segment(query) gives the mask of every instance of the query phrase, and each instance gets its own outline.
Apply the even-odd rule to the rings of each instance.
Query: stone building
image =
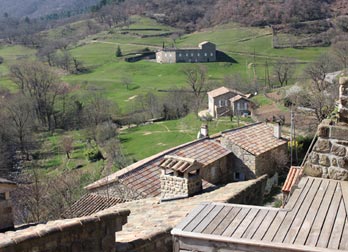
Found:
[[[329,120],[325,120],[319,125],[317,134],[318,138],[310,155],[309,158],[304,167],[304,173],[311,176],[319,177],[342,180],[348,180],[348,129],[347,125],[348,121],[348,78],[340,78],[340,89],[338,117],[338,121],[336,122]]]
[[[205,41],[199,44],[197,48],[184,48],[180,49],[176,48],[164,48],[157,52],[156,53],[156,59],[157,63],[181,63],[186,62],[186,63],[209,62],[216,62],[216,45],[210,42]]]
[[[247,98],[247,95],[240,92],[236,90],[230,89],[223,86],[213,90],[207,93],[208,95],[208,106],[209,110],[208,111],[211,116],[215,118],[222,116],[251,114],[252,108],[253,103]]]
[[[221,145],[227,148],[233,153],[232,155],[231,166],[233,167],[234,177],[234,181],[243,180],[258,177],[264,174],[268,174],[271,178],[277,171],[278,162],[287,162],[287,140],[281,137],[280,132],[280,125],[276,124],[275,125],[263,123],[256,123],[251,125],[222,132],[221,141]]]
[[[10,193],[17,188],[17,184],[13,182],[2,178],[0,178],[0,232],[3,231],[10,230],[14,228],[13,217],[12,204],[11,200]]]

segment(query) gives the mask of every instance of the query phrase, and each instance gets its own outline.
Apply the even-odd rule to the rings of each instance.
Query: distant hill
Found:
[[[28,16],[30,18],[35,18],[45,16],[56,13],[60,14],[61,13],[70,11],[73,12],[77,12],[83,10],[96,4],[100,2],[100,0],[0,0],[0,15],[2,16],[7,12],[9,16],[19,18]]]

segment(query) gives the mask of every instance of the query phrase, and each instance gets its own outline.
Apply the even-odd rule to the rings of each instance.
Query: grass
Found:
[[[184,143],[195,140],[202,123],[195,115],[191,114],[186,117],[181,119],[162,122],[131,128],[121,132],[120,137],[124,150],[129,157],[134,160],[140,160],[144,158],[155,154],[159,152]],[[237,122],[235,117],[231,123],[230,118],[222,118],[216,121],[207,122],[210,134],[217,133],[227,129],[237,127]],[[250,123],[252,119],[246,118],[241,118],[241,124]]]
[[[251,100],[259,106],[264,106],[273,104],[273,101],[269,98],[267,97],[263,94],[258,94],[258,95],[251,98]]]

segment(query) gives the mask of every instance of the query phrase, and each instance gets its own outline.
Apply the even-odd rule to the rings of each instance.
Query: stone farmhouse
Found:
[[[319,125],[317,134],[318,139],[309,155],[308,159],[303,166],[291,168],[282,190],[284,194],[283,208],[278,209],[265,207],[238,205],[234,204],[208,203],[202,204],[197,207],[180,223],[172,231],[174,238],[174,251],[254,251],[258,252],[265,251],[279,252],[312,251],[324,252],[335,251],[348,251],[348,167],[346,162],[348,155],[348,98],[348,78],[340,78],[339,118],[337,122],[325,120]]]
[[[256,123],[240,128],[223,132],[216,136],[203,138],[162,152],[146,159],[142,160],[87,186],[88,194],[75,203],[66,213],[64,217],[79,217],[96,212],[125,201],[155,197],[159,197],[163,200],[182,198],[208,191],[227,183],[254,179],[265,174],[272,176],[277,172],[277,164],[269,161],[287,152],[287,140],[278,135],[274,135],[274,128],[280,126],[262,123]],[[202,127],[204,131],[207,129]]]
[[[208,109],[209,114],[215,118],[222,116],[237,115],[243,115],[245,114],[250,115],[252,110],[253,103],[248,99],[249,95],[244,94],[236,90],[230,89],[225,87],[221,87],[211,91],[207,93],[208,95],[208,105],[209,111]]]
[[[205,41],[199,44],[197,48],[184,48],[180,49],[176,48],[164,48],[157,52],[156,53],[156,63],[182,63],[184,62],[189,63],[195,63],[202,62],[200,63],[209,62],[216,62],[216,45],[210,42]]]
[[[17,187],[16,183],[13,182],[2,178],[0,178],[0,232],[4,231],[11,230],[14,228],[13,218],[12,207],[10,192],[16,189]]]

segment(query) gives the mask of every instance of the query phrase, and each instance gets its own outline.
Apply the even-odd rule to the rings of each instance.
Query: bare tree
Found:
[[[193,94],[194,98],[194,110],[196,114],[197,114],[200,108],[202,102],[205,96],[205,94],[208,88],[207,68],[203,65],[194,65],[196,66],[191,66],[183,69],[183,71],[186,76],[186,82],[190,88]]]
[[[332,48],[335,55],[338,59],[342,65],[345,70],[348,66],[348,42],[346,41],[340,41],[336,43],[335,43]]]
[[[289,80],[292,76],[294,72],[294,64],[293,60],[288,58],[283,58],[285,59],[278,60],[275,64],[273,68],[273,72],[276,78],[276,79],[280,85],[280,86],[287,85]]]
[[[70,155],[73,149],[73,137],[69,136],[64,136],[62,140],[61,145],[63,149],[66,154],[67,158],[70,159]]]
[[[35,126],[33,108],[32,104],[27,98],[22,95],[11,96],[8,100],[5,106],[6,110],[6,119],[7,130],[14,145],[18,149],[24,154],[29,158],[29,151],[33,145],[33,127]]]
[[[129,76],[122,76],[121,78],[121,82],[126,88],[128,90],[130,85],[131,85],[133,81],[131,77]]]
[[[29,97],[33,100],[35,108],[36,114],[43,124],[47,126],[50,131],[54,128],[53,121],[53,116],[55,112],[55,105],[57,96],[60,94],[62,87],[60,83],[58,75],[52,70],[47,66],[39,62],[35,62],[23,61],[10,67],[10,71],[12,80],[16,83],[18,87],[24,96]]]

